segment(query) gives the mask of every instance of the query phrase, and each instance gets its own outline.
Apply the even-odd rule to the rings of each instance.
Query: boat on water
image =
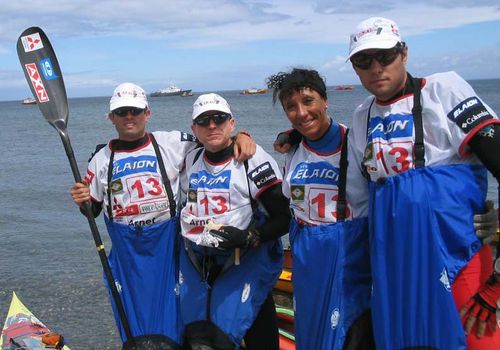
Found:
[[[247,89],[240,92],[240,94],[247,95],[259,94],[263,94],[267,93],[267,89],[263,89],[251,88],[252,89]]]
[[[150,94],[151,97],[155,97],[174,96],[190,96],[189,94],[191,93],[191,89],[187,90],[184,90],[179,87],[174,85],[170,85],[169,87],[156,91]]]
[[[59,334],[52,332],[20,301],[15,292],[13,292],[11,303],[0,338],[0,349],[6,350],[27,349],[50,349],[71,350],[64,343],[63,337]]]
[[[350,85],[340,85],[335,87],[335,90],[354,90],[354,86]]]
[[[20,102],[25,105],[30,105],[35,104],[37,103],[36,99],[29,97],[24,99]]]

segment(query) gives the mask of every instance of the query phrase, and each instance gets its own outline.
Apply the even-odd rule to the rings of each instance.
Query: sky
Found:
[[[349,35],[359,22],[371,16],[380,16],[392,19],[398,23],[403,39],[409,47],[408,71],[415,76],[424,76],[436,72],[454,70],[466,79],[500,78],[500,2],[496,0],[377,0],[321,0],[317,1],[295,0],[100,0],[0,0],[0,101],[19,100],[31,95],[17,57],[16,42],[24,29],[34,26],[42,28],[52,43],[62,70],[68,97],[110,96],[115,86],[122,82],[129,81],[137,83],[149,93],[172,84],[197,92],[262,88],[268,75],[296,67],[317,69],[329,85],[358,84],[358,80],[350,64],[346,63]]]

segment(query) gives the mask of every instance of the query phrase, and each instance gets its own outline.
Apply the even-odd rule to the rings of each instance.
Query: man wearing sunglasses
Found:
[[[81,206],[85,202],[90,200],[96,217],[104,207],[106,226],[112,242],[112,248],[108,258],[123,304],[132,333],[140,349],[178,349],[181,339],[181,325],[179,319],[176,260],[176,244],[179,226],[177,211],[178,195],[180,187],[180,173],[184,171],[185,156],[198,145],[193,136],[177,131],[147,133],[146,127],[151,115],[145,91],[133,83],[123,83],[116,88],[110,101],[109,118],[117,130],[118,138],[111,141],[95,153],[89,163],[84,182],[75,184],[70,192],[75,203]],[[243,134],[236,144],[243,145],[238,151],[240,156],[247,158],[251,155],[253,141]],[[125,349],[129,346],[114,304],[115,317]]]
[[[500,297],[500,284],[497,276],[492,274],[492,254],[490,245],[483,245],[474,232],[472,216],[482,211],[487,187],[486,168],[500,180],[500,122],[494,112],[477,96],[472,87],[454,72],[434,74],[417,80],[405,70],[409,52],[394,21],[375,16],[360,23],[351,36],[349,58],[363,86],[372,94],[355,111],[350,139],[354,147],[355,166],[361,166],[369,181],[370,254],[373,278],[372,315],[377,348],[388,349],[500,349],[500,334],[495,323],[496,302]]]
[[[277,163],[258,145],[255,155],[246,162],[239,163],[234,160],[231,134],[235,127],[236,121],[227,101],[219,95],[211,93],[200,96],[193,105],[192,130],[204,148],[200,150],[194,150],[186,158],[186,182],[187,202],[181,213],[181,223],[184,249],[180,249],[180,270],[182,277],[180,292],[182,321],[186,325],[185,334],[186,342],[195,350],[202,344],[211,349],[238,349],[243,338],[248,350],[278,349],[278,334],[274,304],[271,291],[281,271],[283,254],[279,237],[288,231],[290,219],[287,202],[281,191],[282,178]],[[262,207],[267,215],[262,215]]]

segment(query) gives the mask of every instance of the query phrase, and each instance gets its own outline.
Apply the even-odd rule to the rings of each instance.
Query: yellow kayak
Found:
[[[56,333],[52,332],[22,303],[13,291],[12,300],[0,338],[0,349],[5,350],[23,349],[30,350],[39,350],[52,349],[71,350],[63,344],[63,337]]]

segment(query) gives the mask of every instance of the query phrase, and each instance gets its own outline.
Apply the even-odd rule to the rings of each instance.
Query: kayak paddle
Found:
[[[17,42],[17,53],[27,81],[41,111],[48,123],[56,129],[60,136],[76,182],[81,182],[81,178],[67,131],[68,111],[68,102],[64,82],[58,61],[52,46],[44,32],[39,27],[30,27],[21,34]],[[92,211],[90,202],[86,202],[83,206],[101,262],[107,281],[111,289],[112,295],[129,344],[135,349],[135,344],[125,312],[107,259],[106,254]]]

